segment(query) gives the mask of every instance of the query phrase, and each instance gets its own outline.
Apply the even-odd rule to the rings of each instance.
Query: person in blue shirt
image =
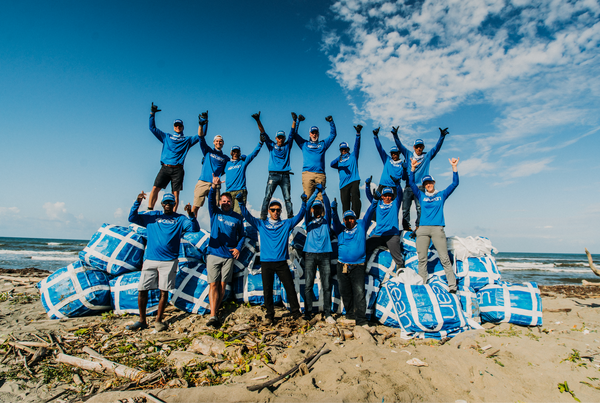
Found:
[[[319,141],[319,128],[315,126],[310,127],[309,140],[306,140],[298,134],[298,128],[294,131],[293,136],[296,143],[302,151],[303,155],[302,182],[303,189],[305,194],[312,195],[315,189],[315,186],[319,183],[326,186],[325,161],[325,154],[327,150],[331,145],[335,139],[337,134],[335,125],[332,116],[328,116],[324,119],[330,123],[330,136],[324,140]]]
[[[241,150],[239,146],[235,145],[231,148],[231,159],[225,164],[226,186],[226,191],[230,193],[233,200],[233,209],[236,213],[241,214],[241,211],[237,202],[236,197],[238,193],[242,193],[244,202],[247,200],[246,173],[248,166],[258,154],[262,147],[263,143],[261,140],[255,149],[247,156],[241,155]]]
[[[426,175],[422,180],[423,191],[418,188],[415,182],[415,172],[422,162],[415,159],[411,160],[411,170],[409,174],[409,185],[421,204],[421,220],[419,228],[416,231],[416,243],[418,259],[418,271],[423,280],[423,284],[427,284],[428,272],[427,266],[428,258],[428,248],[432,242],[438,253],[440,261],[444,269],[448,282],[449,288],[451,293],[455,293],[457,289],[456,280],[448,254],[447,249],[447,242],[444,229],[445,223],[443,209],[446,200],[459,184],[459,177],[457,167],[459,160],[458,158],[449,159],[453,172],[453,180],[452,184],[442,191],[435,190],[435,180],[430,175]]]
[[[138,296],[139,320],[132,325],[127,326],[127,330],[139,330],[147,328],[146,317],[146,311],[148,299],[148,290],[160,288],[160,297],[155,324],[156,331],[166,330],[168,326],[162,321],[164,310],[168,301],[168,294],[175,286],[175,281],[181,237],[186,232],[198,232],[201,228],[189,204],[185,206],[185,210],[188,214],[189,218],[174,212],[175,200],[174,194],[164,194],[161,204],[164,212],[156,211],[149,211],[142,213],[138,213],[141,201],[147,197],[143,191],[137,196],[129,215],[129,222],[145,227],[147,231],[147,243],[144,255],[144,261],[138,287],[139,292]]]
[[[266,311],[265,324],[270,325],[274,323],[273,285],[274,281],[274,275],[277,274],[287,294],[293,319],[297,319],[302,316],[292,276],[287,261],[289,257],[288,246],[289,235],[295,226],[303,219],[306,208],[307,197],[304,193],[301,197],[302,206],[298,215],[290,219],[281,220],[281,203],[275,200],[271,201],[269,208],[269,218],[265,220],[255,218],[246,208],[240,195],[238,193],[238,200],[244,219],[252,226],[258,230],[260,236],[261,246],[260,250],[261,274],[263,283],[264,303]]]
[[[330,284],[331,270],[330,264],[332,248],[330,235],[331,219],[331,212],[329,200],[322,185],[317,183],[316,189],[307,203],[307,208],[305,214],[306,238],[303,250],[305,253],[305,287],[304,312],[305,320],[310,320],[312,315],[312,310],[314,298],[313,288],[317,267],[319,269],[322,288],[323,300],[323,309],[326,323],[332,324],[336,322],[331,315],[331,288]],[[317,200],[318,194],[322,194],[323,201]]]
[[[351,153],[347,142],[340,143],[340,156],[331,162],[330,166],[339,171],[339,180],[340,196],[343,210],[346,211],[352,209],[358,217],[360,214],[362,205],[360,197],[360,179],[358,169],[358,161],[360,149],[360,144],[362,125],[354,126],[356,132],[356,136],[353,153]]]
[[[190,148],[199,141],[199,136],[185,137],[183,134],[184,126],[182,120],[178,119],[174,121],[174,128],[175,134],[169,133],[165,133],[158,129],[155,124],[155,114],[161,111],[157,106],[152,103],[149,124],[149,129],[158,140],[163,144],[161,155],[161,168],[155,179],[154,185],[149,195],[148,210],[153,210],[160,190],[166,188],[170,181],[175,201],[174,211],[176,211],[179,203],[179,192],[183,190],[184,168],[185,159]]]
[[[291,130],[288,138],[286,139],[285,132],[281,130],[276,133],[276,140],[274,143],[266,133],[260,119],[260,111],[252,115],[256,122],[260,133],[261,142],[265,143],[269,151],[269,162],[268,166],[269,174],[261,211],[261,220],[267,219],[267,210],[273,194],[278,186],[281,188],[288,219],[294,216],[291,198],[291,186],[290,175],[292,174],[290,164],[290,156],[293,140],[293,134],[300,122],[305,119],[303,115],[296,115],[296,113],[292,112],[293,121]]]
[[[234,259],[238,258],[245,240],[243,220],[241,215],[233,211],[232,207],[233,201],[231,193],[227,192],[220,195],[220,206],[217,206],[216,199],[217,190],[221,187],[221,179],[217,176],[213,176],[213,183],[208,196],[208,208],[211,225],[211,229],[206,262],[209,291],[209,300],[211,315],[207,323],[208,326],[219,326],[218,310],[223,300],[226,286],[232,280]]]
[[[199,143],[203,154],[204,155],[201,174],[194,190],[194,199],[192,211],[195,215],[203,205],[212,185],[212,179],[213,175],[221,177],[224,173],[226,163],[230,160],[230,157],[224,154],[222,150],[224,145],[224,141],[221,135],[215,136],[213,140],[214,149],[208,146],[206,140],[206,136],[208,128],[208,111],[203,113],[199,117],[198,135],[200,139]]]
[[[429,171],[430,163],[440,150],[444,141],[446,135],[449,134],[448,128],[444,129],[439,128],[440,132],[440,137],[437,143],[431,151],[427,152],[424,151],[425,147],[424,143],[422,139],[415,139],[413,146],[414,151],[409,150],[403,146],[398,136],[398,127],[393,127],[392,132],[396,144],[401,151],[407,164],[413,159],[417,160],[419,164],[415,173],[415,177],[416,183],[420,184],[424,176],[429,175]],[[403,226],[404,230],[411,231],[410,220],[410,209],[414,199],[417,213],[417,217],[415,223],[415,230],[419,227],[420,223],[421,209],[418,199],[407,182],[404,193],[403,204]],[[423,191],[422,187],[418,188]]]
[[[366,192],[367,198],[371,204],[374,199],[380,199],[377,205],[376,214],[376,226],[366,243],[367,256],[371,254],[378,246],[386,246],[398,268],[404,268],[404,259],[402,253],[398,215],[402,200],[402,189],[399,178],[392,178],[395,183],[396,191],[395,196],[393,189],[389,187],[385,187],[381,193],[375,190],[375,195],[371,194],[370,183],[372,178],[368,178],[366,182]]]
[[[346,210],[343,215],[344,225],[340,223],[337,211],[337,203],[335,199],[331,206],[333,211],[332,229],[336,233],[338,240],[338,261],[343,270],[338,270],[338,280],[342,299],[346,312],[346,318],[355,320],[357,326],[368,326],[366,318],[365,282],[366,242],[366,235],[372,218],[377,206],[378,201],[374,199],[362,219],[358,220],[353,210]]]
[[[373,131],[376,148],[384,165],[384,166],[377,191],[381,193],[384,187],[389,187],[393,189],[395,198],[396,185],[391,178],[402,178],[403,180],[407,180],[407,170],[405,161],[400,158],[400,150],[396,145],[392,146],[388,155],[384,150],[378,137],[378,135],[380,128],[373,129]]]

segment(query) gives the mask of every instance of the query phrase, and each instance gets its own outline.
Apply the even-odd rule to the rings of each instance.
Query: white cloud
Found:
[[[529,176],[550,169],[549,164],[555,159],[551,157],[540,160],[531,161],[527,161],[512,167],[507,170],[506,175],[511,178],[515,178]]]
[[[125,218],[124,217],[124,212],[122,208],[117,208],[114,213],[114,218],[118,220]]]
[[[47,218],[51,220],[69,220],[70,216],[65,207],[65,202],[57,202],[53,203],[47,202],[43,205],[43,209],[45,210]]]
[[[0,217],[3,216],[8,216],[15,215],[20,213],[20,209],[16,207],[0,207]]]

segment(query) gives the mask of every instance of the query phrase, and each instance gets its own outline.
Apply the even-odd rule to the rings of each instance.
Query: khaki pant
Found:
[[[193,205],[197,207],[202,207],[209,192],[212,185],[212,183],[199,180],[195,186],[194,195],[194,200]],[[217,201],[219,198],[219,192],[217,192],[216,199]]]
[[[302,172],[302,184],[304,193],[310,198],[314,192],[317,184],[322,184],[324,188],[326,184],[326,175],[323,173],[319,173],[304,171],[306,172]],[[323,200],[322,194],[317,195],[317,199]]]

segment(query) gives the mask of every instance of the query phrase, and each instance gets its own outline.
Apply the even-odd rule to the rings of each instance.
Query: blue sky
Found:
[[[250,114],[261,110],[266,132],[289,131],[291,110],[306,116],[299,133],[306,137],[312,124],[327,129],[324,117],[333,114],[339,136],[327,155],[327,162],[337,157],[339,141],[354,142],[353,124],[365,125],[359,164],[362,180],[371,175],[378,181],[382,168],[370,131],[380,125],[384,134],[398,124],[404,144],[423,138],[429,150],[438,139],[438,127],[449,127],[450,134],[430,167],[440,189],[451,183],[449,157],[460,157],[461,183],[445,206],[447,235],[487,235],[501,251],[560,252],[582,253],[584,246],[596,253],[600,250],[599,132],[600,80],[600,6],[598,1],[428,1],[422,2],[281,0],[269,1],[175,2],[3,2],[0,14],[0,115],[1,149],[0,236],[88,239],[103,222],[126,224],[129,209],[139,190],[149,192],[159,167],[161,145],[147,129],[151,101],[159,105],[158,128],[171,131],[173,119],[184,119],[186,135],[196,135],[198,112],[209,110],[209,138],[221,133],[227,151],[236,143],[248,154],[258,142],[258,132]],[[268,158],[265,147],[249,168],[249,205],[258,211],[265,191]],[[197,146],[188,153],[182,201],[190,202],[201,167],[202,152]],[[302,156],[296,145],[292,153],[294,206],[300,205]],[[328,168],[328,193],[339,198],[337,172]],[[200,215],[201,225],[207,228],[206,207]],[[386,149],[392,146],[391,136],[381,138]]]

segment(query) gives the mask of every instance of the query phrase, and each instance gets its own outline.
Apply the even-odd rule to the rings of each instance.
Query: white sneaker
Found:
[[[325,320],[326,323],[331,324],[336,324],[336,320],[331,316],[327,316]]]

